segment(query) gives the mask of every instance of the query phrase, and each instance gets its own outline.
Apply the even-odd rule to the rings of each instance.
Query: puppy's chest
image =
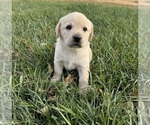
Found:
[[[76,69],[76,67],[77,67],[75,63],[71,62],[66,62],[68,61],[64,62],[64,65],[65,69],[69,70]]]
[[[76,67],[80,64],[79,59],[79,57],[74,54],[73,55],[71,54],[66,54],[64,58],[63,59],[64,67],[68,70],[76,69]]]

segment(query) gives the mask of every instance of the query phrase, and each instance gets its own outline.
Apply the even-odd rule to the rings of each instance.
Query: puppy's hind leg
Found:
[[[51,82],[56,82],[60,80],[61,78],[63,67],[63,63],[61,62],[54,62],[54,72],[53,76],[51,80]]]

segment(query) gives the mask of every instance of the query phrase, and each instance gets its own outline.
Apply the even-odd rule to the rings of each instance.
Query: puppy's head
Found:
[[[88,41],[91,41],[93,37],[93,26],[92,22],[88,19],[87,18],[86,16],[81,13],[77,12],[72,12],[74,13],[69,13],[69,14],[61,18],[58,23],[56,27],[56,36],[61,38],[64,43],[65,41],[65,44],[69,47],[80,48],[88,45]]]

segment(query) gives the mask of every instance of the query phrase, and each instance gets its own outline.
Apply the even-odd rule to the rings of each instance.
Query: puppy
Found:
[[[89,65],[92,58],[92,52],[89,44],[93,37],[93,25],[91,21],[84,15],[82,13],[76,12],[72,12],[74,13],[70,13],[60,19],[56,27],[56,35],[58,38],[56,44],[54,60],[54,74],[51,80],[51,82],[56,82],[60,80],[61,78],[62,72],[64,67],[67,70],[77,69],[79,74],[79,88],[80,90],[84,90],[87,89],[88,85],[89,73],[90,66]]]

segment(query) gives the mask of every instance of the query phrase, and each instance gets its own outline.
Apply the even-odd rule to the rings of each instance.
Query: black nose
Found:
[[[80,42],[82,38],[80,35],[74,35],[73,38],[75,42]]]

